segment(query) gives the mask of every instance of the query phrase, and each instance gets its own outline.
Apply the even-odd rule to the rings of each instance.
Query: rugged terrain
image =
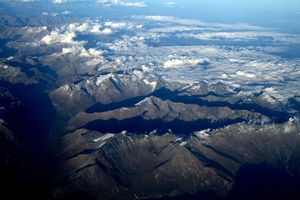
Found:
[[[64,86],[50,93],[51,98],[55,105],[64,106],[64,115],[70,118],[62,128],[63,134],[61,148],[57,150],[57,159],[60,164],[58,180],[68,185],[54,189],[53,194],[58,195],[72,194],[73,191],[81,191],[90,195],[92,199],[103,198],[111,199],[152,198],[179,196],[186,193],[204,195],[208,193],[213,196],[220,197],[244,195],[239,189],[237,193],[230,192],[235,186],[235,182],[241,169],[248,166],[262,166],[263,170],[278,170],[284,176],[297,180],[299,167],[299,123],[297,119],[290,118],[279,109],[275,110],[255,103],[261,101],[259,96],[247,103],[241,101],[223,85],[208,85],[204,83],[186,86],[179,83],[165,83],[160,80],[132,80],[126,75],[113,74],[104,76],[101,82],[91,78],[78,83]],[[253,197],[273,195],[259,190]],[[290,194],[294,197],[299,194],[295,191]],[[77,97],[85,100],[76,102]],[[281,189],[274,183],[274,188]],[[126,84],[126,91],[122,88]],[[107,87],[109,92],[104,92]],[[245,172],[241,172],[243,177]],[[258,173],[254,170],[253,174]]]
[[[261,199],[272,198],[297,199],[300,195],[298,188],[300,181],[300,145],[299,104],[298,99],[291,99],[285,104],[275,100],[262,91],[249,92],[221,83],[210,83],[206,81],[188,82],[167,80],[160,76],[138,76],[142,73],[147,74],[146,67],[134,67],[130,69],[120,70],[114,67],[117,62],[103,59],[98,51],[94,49],[76,54],[76,50],[68,54],[61,54],[65,45],[52,46],[44,44],[39,46],[27,45],[49,34],[56,26],[85,20],[76,15],[31,17],[4,15],[0,21],[1,38],[0,89],[0,167],[5,186],[1,191],[12,197],[24,196],[32,198],[65,199],[119,199],[196,198]],[[101,59],[94,65],[85,64],[94,59]],[[98,40],[110,40],[103,36],[94,36]],[[89,56],[77,56],[82,53]]]

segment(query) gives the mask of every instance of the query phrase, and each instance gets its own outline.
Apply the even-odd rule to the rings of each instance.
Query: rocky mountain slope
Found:
[[[299,176],[299,123],[298,119],[290,118],[279,109],[275,110],[255,104],[262,101],[259,96],[249,102],[241,102],[233,92],[228,90],[224,85],[208,85],[204,83],[192,85],[183,85],[179,83],[170,83],[159,80],[132,80],[129,76],[113,74],[88,79],[75,84],[68,84],[51,92],[50,96],[59,111],[69,119],[61,129],[65,133],[62,139],[61,148],[56,152],[59,165],[59,172],[56,180],[65,185],[52,191],[54,196],[61,197],[72,195],[75,190],[91,195],[91,199],[105,198],[110,199],[135,199],[170,197],[179,196],[188,193],[203,196],[208,193],[218,197],[235,197],[244,194],[229,192],[236,187],[235,182],[244,166],[265,164],[264,168],[277,169],[281,173],[292,179]],[[257,195],[270,195],[263,192]],[[101,81],[96,82],[102,77]]]

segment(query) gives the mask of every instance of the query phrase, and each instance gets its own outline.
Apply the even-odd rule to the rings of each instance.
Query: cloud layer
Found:
[[[211,84],[218,83],[224,83],[234,89],[242,90],[244,95],[253,95],[260,92],[264,94],[265,100],[272,103],[287,103],[290,98],[295,98],[300,95],[300,58],[295,57],[289,58],[284,56],[291,44],[300,44],[300,35],[282,33],[272,29],[245,24],[228,24],[208,23],[193,19],[183,19],[170,16],[154,15],[147,16],[143,15],[138,16],[134,15],[129,21],[110,21],[95,19],[90,19],[80,23],[72,23],[54,28],[32,43],[27,45],[34,45],[61,46],[61,51],[51,54],[56,57],[64,56],[84,58],[87,66],[96,66],[100,69],[110,66],[116,71],[121,70],[132,71],[132,75],[140,78],[157,76],[167,80],[194,83],[204,81]],[[33,30],[47,31],[44,26]],[[85,41],[77,38],[81,35],[85,35]],[[99,39],[95,41],[90,41],[88,36]],[[113,1],[119,5],[122,1]],[[98,63],[106,63],[99,67]],[[92,47],[86,48],[87,43]],[[27,27],[29,32],[33,28]],[[106,40],[100,40],[105,36]]]

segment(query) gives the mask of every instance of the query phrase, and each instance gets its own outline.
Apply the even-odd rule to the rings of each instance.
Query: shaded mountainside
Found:
[[[289,182],[293,189],[299,178],[300,157],[299,146],[299,120],[290,118],[278,108],[274,110],[271,106],[263,108],[254,102],[260,102],[259,95],[249,103],[240,102],[237,96],[222,85],[208,85],[204,83],[192,85],[184,85],[176,83],[168,83],[158,79],[152,80],[144,79],[140,80],[126,75],[110,74],[63,86],[49,93],[57,111],[68,119],[62,127],[63,134],[60,148],[53,152],[59,167],[54,180],[61,186],[52,190],[52,195],[59,199],[73,197],[74,191],[86,194],[92,199],[132,199],[184,197],[194,198],[198,197],[211,198],[243,198],[247,196],[246,187],[260,181],[260,176],[255,179],[248,178],[248,184],[242,184],[238,181],[250,171],[255,176],[265,170],[271,170],[270,174],[265,176],[272,178],[276,170],[283,182]],[[252,197],[273,197],[271,193],[265,191],[259,186],[250,188]],[[287,187],[281,188],[280,180],[270,184],[270,188],[280,191],[286,191]],[[291,199],[295,198],[300,194],[290,191]]]
[[[250,194],[254,197],[266,197],[276,195],[268,193],[274,189],[281,195],[288,191],[292,200],[299,195],[295,189],[297,181],[299,181],[299,127],[291,121],[284,124],[263,126],[240,123],[219,129],[193,132],[192,136],[186,137],[169,133],[157,136],[155,131],[149,134],[134,135],[130,133],[116,134],[105,134],[85,129],[79,129],[63,137],[63,150],[57,160],[61,160],[58,182],[64,182],[64,186],[57,188],[52,193],[56,195],[61,194],[70,195],[75,191],[82,190],[90,194],[92,199],[102,198],[113,199],[156,198],[182,195],[186,193],[195,194],[205,194],[211,192],[219,197],[225,197],[229,193],[229,197],[246,197]],[[263,181],[266,183],[273,183],[268,185],[251,185],[259,183],[264,178],[259,175],[262,171],[269,171],[264,177],[273,179]],[[285,187],[281,188],[281,181],[290,184],[291,188]],[[247,182],[240,183],[242,177],[246,177]],[[250,191],[243,193],[250,186]]]
[[[292,118],[279,107],[273,109],[272,104],[264,107],[260,104],[268,105],[259,95],[253,96],[251,101],[243,102],[242,98],[222,84],[210,85],[205,83],[187,84],[167,82],[158,78],[142,79],[124,74],[111,73],[84,79],[55,88],[51,83],[39,82],[32,77],[34,84],[24,83],[13,84],[5,82],[1,100],[3,109],[2,116],[2,165],[5,173],[12,169],[7,179],[11,178],[15,172],[25,170],[27,175],[12,179],[11,187],[16,187],[20,194],[31,196],[41,195],[45,198],[58,199],[80,199],[85,198],[98,199],[197,198],[242,198],[251,194],[255,197],[271,197],[277,193],[269,194],[271,190],[290,192],[290,200],[300,195],[293,190],[299,179],[300,151],[299,122],[297,118]],[[272,181],[277,173],[281,180],[269,182],[262,182],[270,185],[270,189],[265,191],[261,185],[256,185],[262,180],[256,175],[262,173]],[[22,185],[32,174],[33,179],[25,189]],[[21,139],[7,140],[15,135]],[[39,195],[34,192],[35,188],[39,188]],[[282,187],[281,181],[290,187]],[[10,124],[11,129],[6,129],[6,124]],[[248,183],[243,183],[240,179],[246,179]],[[254,174],[249,178],[248,173]],[[17,162],[10,162],[11,158]],[[269,175],[263,172],[270,171]]]

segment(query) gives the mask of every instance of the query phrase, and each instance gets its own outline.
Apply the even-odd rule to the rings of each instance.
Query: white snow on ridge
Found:
[[[113,74],[108,74],[106,75],[102,75],[97,77],[95,83],[97,83],[95,84],[99,86],[103,81],[109,79],[112,75]]]
[[[97,138],[91,141],[96,142],[103,141],[115,136],[115,134],[108,133],[110,134],[107,134],[98,138]]]
[[[205,129],[207,130],[203,130],[194,132],[194,136],[195,134],[199,140],[203,143],[205,143],[209,142],[210,138],[210,134],[208,134],[210,131],[210,129]]]
[[[151,86],[152,87],[152,91],[154,91],[156,87],[157,83],[156,81],[150,82],[149,80],[145,79],[143,79],[143,82],[146,84]]]
[[[107,144],[107,142],[103,142],[105,143],[101,143],[97,148],[100,148]]]
[[[187,141],[183,141],[185,142],[181,142],[179,145],[181,146],[185,146],[187,143]]]
[[[150,98],[151,97],[147,97],[145,98],[137,103],[136,102],[135,106],[139,106],[140,105],[144,102],[148,102]]]

